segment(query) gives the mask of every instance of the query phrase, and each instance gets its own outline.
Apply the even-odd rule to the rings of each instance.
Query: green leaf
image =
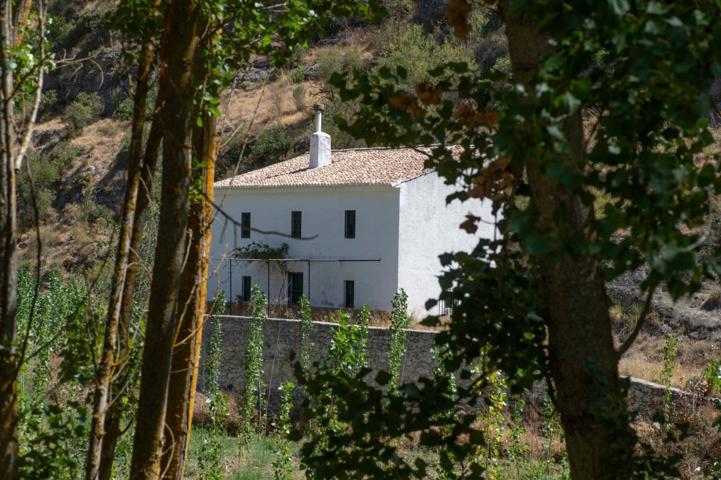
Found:
[[[617,16],[621,16],[626,14],[630,9],[630,5],[628,0],[609,0],[609,3],[613,11]]]

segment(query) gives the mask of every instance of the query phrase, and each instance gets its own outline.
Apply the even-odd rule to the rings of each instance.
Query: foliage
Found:
[[[317,74],[320,79],[326,82],[333,76],[333,74],[360,70],[364,68],[364,62],[362,56],[356,49],[350,47],[330,46],[319,50],[317,54]]]
[[[721,391],[721,361],[717,360],[711,360],[705,365],[703,374],[707,384],[707,391],[709,395],[718,395]]]
[[[263,424],[262,417],[263,413],[262,398],[263,385],[262,381],[263,367],[263,329],[267,316],[267,297],[258,286],[254,285],[251,291],[251,301],[253,306],[249,337],[245,352],[245,369],[241,430],[246,440],[253,431],[253,420],[256,419],[258,425]]]
[[[74,101],[67,106],[62,114],[62,118],[71,136],[76,136],[81,133],[82,129],[99,118],[104,109],[103,103],[100,97],[97,93],[80,92]]]
[[[338,312],[335,319],[339,325],[334,330],[325,360],[325,367],[337,372],[344,372],[350,375],[355,375],[367,367],[367,357],[366,348],[368,336],[368,321],[370,317],[370,312],[367,307],[364,307],[361,314],[364,320],[357,325],[351,325],[349,313],[342,311]]]
[[[57,90],[45,90],[42,94],[39,113],[40,118],[43,119],[47,118],[55,109],[57,105],[58,99],[58,95]]]
[[[500,479],[501,471],[499,463],[503,447],[506,424],[506,410],[508,401],[505,381],[501,372],[495,371],[488,375],[487,395],[485,399],[485,408],[479,419],[479,429],[483,434],[485,441],[484,445],[478,446],[477,457],[476,461],[482,462],[486,477],[490,480]]]
[[[112,117],[119,120],[123,120],[127,121],[131,120],[133,115],[134,103],[132,97],[125,97],[116,105],[115,109],[112,114]]]
[[[82,473],[86,437],[89,424],[89,415],[78,393],[87,377],[82,372],[92,372],[91,356],[85,355],[93,346],[83,321],[89,313],[88,292],[83,284],[76,279],[65,280],[57,272],[51,272],[47,281],[35,298],[36,279],[32,275],[28,267],[24,266],[18,271],[18,309],[17,316],[19,331],[27,335],[28,347],[34,356],[21,368],[19,405],[20,417],[19,433],[21,442],[20,465],[22,478],[35,479],[57,478],[70,480],[76,478]],[[83,339],[82,345],[78,345],[70,355],[66,346],[81,335]],[[59,373],[52,368],[51,360],[53,355],[61,356],[62,360]],[[72,369],[73,375],[65,375],[66,369]]]
[[[84,442],[89,430],[89,418],[87,408],[77,401],[69,401],[62,404],[40,405],[31,410],[23,411],[22,435],[26,445],[20,458],[20,478],[31,480],[45,480],[50,478],[60,480],[73,480],[82,476],[84,465]]]
[[[304,371],[309,371],[314,348],[315,346],[312,340],[312,335],[316,327],[314,326],[311,307],[307,297],[303,294],[299,300],[299,314],[301,322],[300,331],[301,331],[300,346],[300,364]]]
[[[281,126],[264,128],[257,137],[250,147],[249,159],[253,162],[260,165],[275,163],[286,158],[293,147],[293,141],[287,130]]]
[[[396,390],[400,384],[403,361],[405,357],[406,349],[407,331],[410,321],[407,310],[407,293],[402,289],[395,294],[392,300],[393,314],[390,330],[389,359],[390,386],[391,390]]]
[[[439,32],[425,33],[422,26],[414,23],[390,20],[384,26],[377,35],[372,36],[371,45],[379,57],[374,70],[400,67],[406,69],[407,75],[400,83],[409,89],[413,89],[419,83],[431,78],[429,71],[446,63],[450,60],[473,65],[473,52],[459,41],[451,37],[440,35]]]
[[[222,449],[219,440],[223,431],[228,412],[228,396],[220,390],[220,367],[223,344],[223,337],[221,315],[225,310],[224,293],[221,289],[213,301],[212,310],[208,319],[212,327],[213,333],[209,343],[208,352],[208,361],[206,369],[206,390],[209,406],[211,423],[208,435],[203,437],[203,445],[198,460],[200,472],[199,478],[203,480],[220,480],[224,478],[222,470],[220,466]]]
[[[306,77],[307,73],[307,69],[304,65],[300,65],[290,70],[290,80],[294,83],[300,83],[304,81]]]
[[[280,399],[280,407],[276,424],[275,423],[276,430],[280,438],[279,445],[276,452],[276,459],[273,463],[274,480],[291,480],[293,477],[293,464],[292,447],[287,438],[290,434],[292,426],[291,421],[291,413],[293,406],[293,398],[295,389],[295,385],[291,382],[285,382],[279,387]]]
[[[663,405],[662,406],[663,411],[664,425],[667,431],[671,428],[671,411],[672,407],[671,402],[672,397],[671,384],[673,373],[675,369],[675,364],[678,351],[677,346],[677,341],[676,336],[672,333],[667,334],[664,346],[664,352],[663,367],[660,376],[661,383],[664,387]]]
[[[79,149],[67,141],[60,141],[46,152],[31,151],[27,157],[32,174],[37,194],[36,199],[41,220],[55,203],[57,186],[79,153]],[[30,212],[31,200],[31,193],[29,180],[24,168],[19,174],[18,185],[18,192],[21,206],[27,213],[21,216],[21,223],[26,226],[33,222],[34,214]]]
[[[233,254],[234,258],[241,259],[265,259],[269,260],[276,259],[282,259],[287,258],[289,246],[285,243],[283,243],[278,247],[271,247],[270,245],[257,242],[251,242],[245,246],[236,248]]]

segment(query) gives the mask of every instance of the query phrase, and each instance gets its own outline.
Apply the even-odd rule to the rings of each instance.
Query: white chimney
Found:
[[[322,131],[322,120],[323,106],[316,104],[315,109],[316,131],[311,135],[310,144],[310,157],[309,168],[312,169],[325,166],[331,164],[331,140],[330,136]]]

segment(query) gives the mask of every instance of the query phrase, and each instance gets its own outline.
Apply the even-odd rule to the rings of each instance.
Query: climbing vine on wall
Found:
[[[301,323],[300,356],[301,367],[307,372],[311,366],[312,353],[314,346],[311,336],[315,328],[313,322],[311,307],[307,297],[303,294],[299,301],[299,312]]]
[[[410,321],[407,310],[407,293],[401,288],[394,296],[392,300],[393,313],[390,331],[389,362],[389,372],[391,376],[389,385],[392,391],[397,389],[400,383],[402,365],[406,350],[407,331]]]
[[[263,328],[267,318],[266,306],[267,302],[267,297],[258,286],[254,285],[251,292],[252,312],[249,340],[245,353],[245,376],[241,431],[246,440],[253,430],[253,420],[257,417],[257,424],[263,424],[262,417],[263,413],[261,392],[263,391],[262,377],[263,371]]]

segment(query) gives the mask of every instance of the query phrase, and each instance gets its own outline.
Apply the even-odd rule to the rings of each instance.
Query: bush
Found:
[[[57,104],[58,95],[56,90],[47,90],[42,93],[39,112],[39,118],[42,119],[46,118],[55,108]]]
[[[131,120],[133,116],[134,104],[132,98],[126,97],[118,103],[112,115],[113,118],[119,120]]]
[[[273,163],[285,159],[287,155],[291,150],[293,146],[293,141],[287,131],[283,126],[266,128],[258,136],[252,145],[250,156],[253,162],[263,164],[263,165]]]
[[[439,41],[443,36],[437,32],[430,34],[425,33],[421,25],[391,20],[387,22],[378,34],[372,37],[372,47],[380,57],[378,61],[378,67],[386,66],[392,69],[402,65],[409,73],[405,84],[410,88],[414,88],[416,84],[429,78],[428,71],[451,60],[461,62],[473,63],[473,52],[457,40],[452,38]]]
[[[356,49],[345,47],[331,46],[319,50],[317,63],[318,67],[317,74],[320,79],[327,82],[333,73],[361,69],[366,65],[360,53]]]
[[[62,116],[63,121],[67,127],[71,136],[76,136],[81,133],[82,129],[99,118],[102,113],[104,108],[102,100],[97,93],[80,92],[74,101],[67,106]]]
[[[306,77],[307,73],[307,68],[303,65],[299,65],[291,70],[289,75],[290,79],[293,83],[299,83],[304,81]]]

